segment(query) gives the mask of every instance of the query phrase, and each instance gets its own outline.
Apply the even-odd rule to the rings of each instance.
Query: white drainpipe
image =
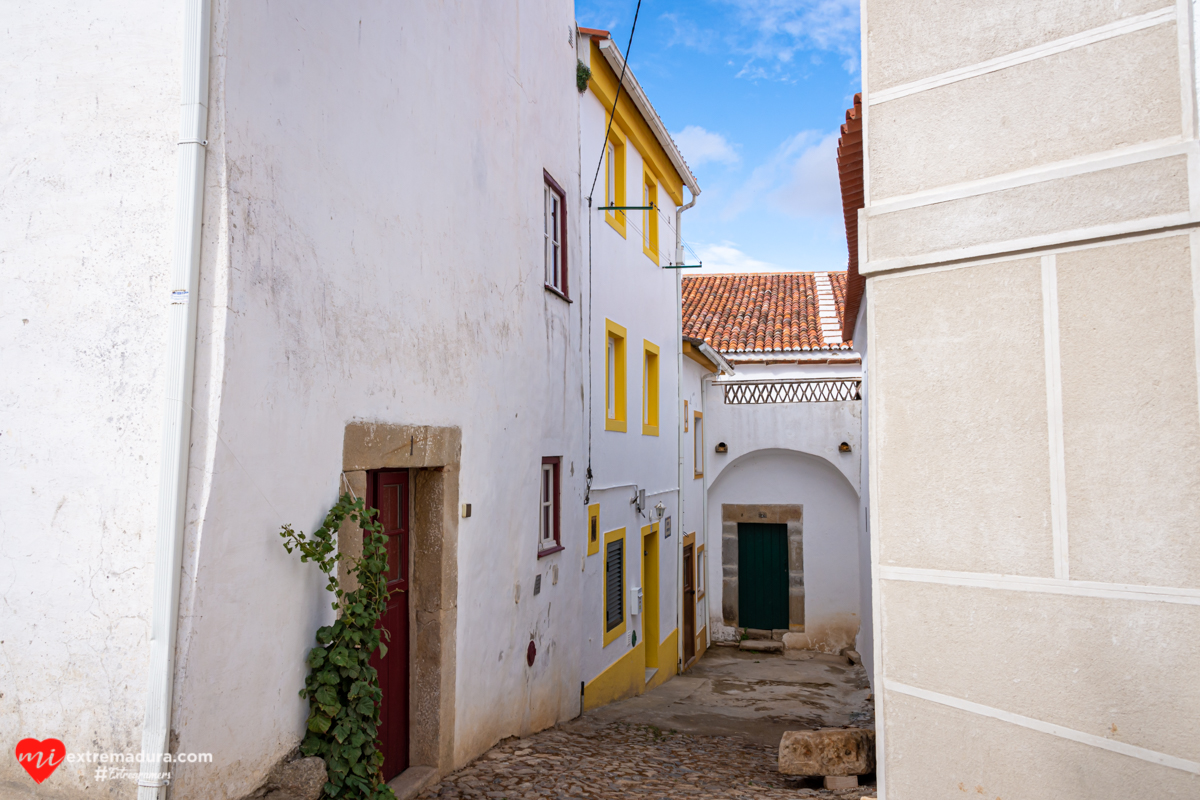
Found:
[[[143,762],[138,781],[138,800],[160,800],[165,783],[158,774],[172,771],[162,760],[169,750],[175,646],[186,501],[196,329],[206,136],[210,37],[210,0],[184,0],[180,134],[177,153],[176,210],[165,372],[166,377],[156,537],[154,587],[147,690],[142,743]]]
[[[683,432],[684,428],[682,389],[682,365],[683,361],[682,348],[682,270],[676,269],[677,335],[679,339],[677,354],[677,414],[682,415],[677,426],[679,489],[677,507],[677,530],[673,532],[677,540],[677,584],[679,601],[677,605],[677,641],[678,659],[681,669],[683,665],[682,605],[684,600],[682,589],[683,584],[682,539],[685,533],[684,524],[684,496],[685,478],[685,448]],[[675,232],[676,236],[675,251],[675,264],[683,264],[681,231],[681,222],[682,212],[696,205],[698,190],[686,205],[677,208]]]

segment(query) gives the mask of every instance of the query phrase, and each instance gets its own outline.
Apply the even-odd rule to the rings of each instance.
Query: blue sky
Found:
[[[845,269],[847,256],[836,168],[836,139],[846,111],[860,87],[858,0],[643,0],[629,59],[630,66],[692,167],[703,190],[696,206],[684,214],[684,238],[704,262],[706,272]],[[624,53],[637,0],[576,0],[576,19],[581,26],[609,30]]]

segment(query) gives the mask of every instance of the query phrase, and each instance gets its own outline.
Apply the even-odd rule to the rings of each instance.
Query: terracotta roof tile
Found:
[[[720,353],[770,353],[852,348],[852,342],[827,343],[821,333],[814,273],[790,273],[705,275],[683,278],[683,335],[701,339]],[[846,272],[829,272],[839,319],[844,324]]]
[[[839,302],[839,313],[844,313],[842,317],[843,337],[849,341],[853,336],[865,281],[858,271],[859,260],[858,245],[858,210],[864,207],[862,98],[860,93],[854,96],[854,106],[846,112],[846,123],[842,125],[838,146],[837,157],[848,249],[847,279]],[[839,291],[835,283],[835,296]]]

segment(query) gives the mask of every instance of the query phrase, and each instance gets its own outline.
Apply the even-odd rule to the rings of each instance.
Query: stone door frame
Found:
[[[738,596],[738,523],[786,524],[787,528],[789,584],[789,631],[804,632],[805,609],[804,604],[805,597],[803,563],[803,504],[722,504],[722,615],[724,624],[735,628],[739,627]]]
[[[343,450],[344,483],[339,486],[339,493],[348,485],[357,497],[366,497],[368,471],[382,469],[408,469],[410,482],[409,613],[410,768],[433,767],[440,776],[453,770],[455,707],[458,505],[461,458],[461,428],[421,426],[352,421],[345,426]],[[361,556],[362,539],[359,527],[348,521],[338,533],[339,552],[352,558]],[[345,561],[339,563],[339,581],[348,591],[358,584],[343,572]]]

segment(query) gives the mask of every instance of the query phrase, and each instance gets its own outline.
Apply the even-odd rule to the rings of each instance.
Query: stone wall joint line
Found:
[[[1200,775],[1200,763],[1092,734],[996,708],[885,679],[884,684],[888,690],[971,713],[1016,725],[1040,732],[1193,774]]]

